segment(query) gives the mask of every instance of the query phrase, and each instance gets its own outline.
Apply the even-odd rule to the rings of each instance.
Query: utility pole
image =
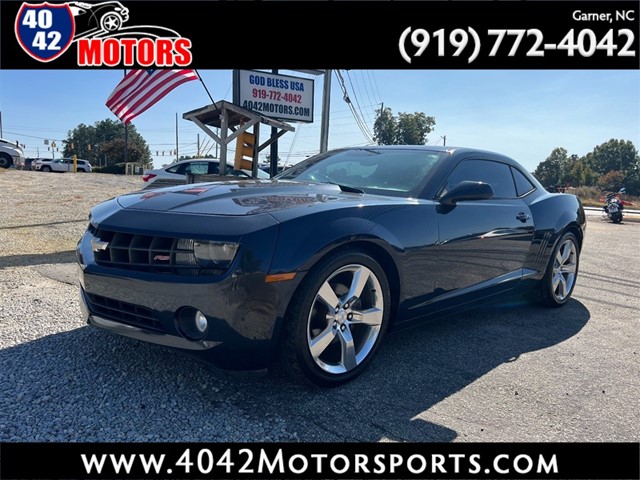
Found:
[[[0,110],[0,137],[3,137],[2,122],[2,114]]]
[[[278,172],[278,141],[276,140],[271,144],[270,149],[270,177],[274,177]],[[277,138],[278,129],[275,127],[271,127],[271,138]],[[272,74],[278,74],[278,69],[272,69]]]
[[[446,135],[445,135],[441,137],[443,140],[443,146],[446,146]]]
[[[330,94],[332,70],[327,68],[324,72],[323,99],[322,104],[321,132],[320,143],[320,153],[324,152],[328,150],[329,119],[330,99]]]
[[[197,137],[197,153],[196,158],[200,158],[200,136],[198,132]]]

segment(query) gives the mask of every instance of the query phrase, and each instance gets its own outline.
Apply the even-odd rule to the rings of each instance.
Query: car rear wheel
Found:
[[[311,271],[302,283],[288,311],[283,342],[283,359],[290,372],[320,386],[336,386],[354,379],[368,367],[383,338],[388,326],[390,313],[390,291],[386,277],[380,265],[370,256],[356,251],[343,251],[326,258]]]
[[[573,233],[568,232],[563,235],[558,242],[550,258],[546,273],[541,282],[538,293],[539,300],[543,305],[551,307],[559,307],[565,304],[570,298],[574,289],[578,273],[579,265],[579,248],[577,240]]]
[[[41,167],[41,170],[45,172],[51,172],[52,170],[50,166],[46,166],[46,165]]]

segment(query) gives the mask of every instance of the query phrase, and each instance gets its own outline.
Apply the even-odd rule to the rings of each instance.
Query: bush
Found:
[[[102,167],[94,167],[92,172],[99,173],[116,174],[120,174],[125,175],[125,163],[120,163],[118,164],[110,165]]]

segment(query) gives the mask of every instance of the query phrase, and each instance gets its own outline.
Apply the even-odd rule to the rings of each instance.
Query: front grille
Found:
[[[151,310],[145,307],[115,300],[101,296],[84,292],[89,308],[93,314],[111,320],[129,325],[152,330],[165,333],[164,329],[159,321],[155,319]]]
[[[94,228],[91,224],[89,231],[93,235],[92,246],[96,263],[103,266],[157,273],[188,275],[198,275],[200,270],[193,252],[193,240],[116,232]]]

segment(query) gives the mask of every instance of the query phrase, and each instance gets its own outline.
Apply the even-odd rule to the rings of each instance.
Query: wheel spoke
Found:
[[[562,273],[566,273],[573,274],[576,272],[576,264],[574,263],[570,263],[562,266],[560,270]]]
[[[562,248],[561,251],[562,251],[561,258],[561,265],[565,263],[569,260],[572,251],[571,244],[572,243],[565,243]]]
[[[339,303],[339,300],[332,288],[328,282],[324,282],[318,293],[318,296],[332,312],[336,309]]]
[[[364,324],[373,327],[378,327],[381,325],[383,318],[383,310],[375,307],[362,311],[353,311],[353,317],[350,323],[357,324]]]
[[[310,351],[314,359],[320,358],[319,357],[326,349],[331,343],[334,339],[336,334],[331,324],[329,324],[326,329],[317,336],[311,340],[310,339],[309,345]]]
[[[558,286],[560,282],[561,275],[560,275],[556,273],[553,278],[552,287],[553,287],[553,291],[556,292],[558,288]]]
[[[350,330],[348,326],[347,326],[344,331],[339,331],[339,337],[341,344],[341,363],[348,372],[357,366],[355,346],[353,337]]]
[[[346,296],[349,302],[360,297],[369,278],[371,272],[367,268],[363,267],[360,267],[353,272],[353,276],[350,288],[348,293]]]
[[[567,293],[567,283],[565,278],[561,275],[559,275],[559,296],[562,300],[566,297]]]

